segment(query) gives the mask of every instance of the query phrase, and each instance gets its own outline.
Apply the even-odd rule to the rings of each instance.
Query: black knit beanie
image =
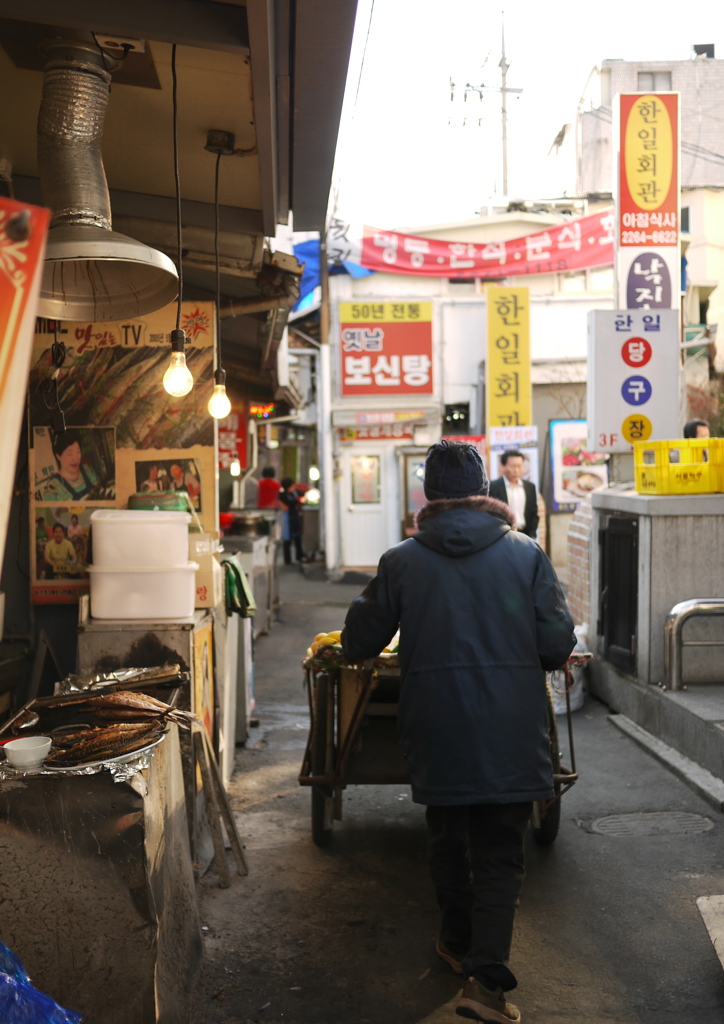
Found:
[[[428,449],[425,466],[424,491],[426,498],[430,501],[445,499],[455,499],[488,494],[489,484],[484,464],[478,451],[473,445],[460,442],[449,442],[443,439]]]

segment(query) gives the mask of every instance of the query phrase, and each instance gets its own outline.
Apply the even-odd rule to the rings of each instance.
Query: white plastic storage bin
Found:
[[[191,515],[185,512],[141,510],[98,509],[91,514],[93,557],[94,565],[105,568],[127,568],[131,566],[152,566],[173,567],[186,565],[188,558],[188,528],[191,521]]]
[[[181,565],[170,567],[127,567],[123,568],[95,565],[89,565],[91,616],[98,619],[132,619],[159,620],[184,618],[193,614],[195,605],[196,575],[199,563],[189,562]]]

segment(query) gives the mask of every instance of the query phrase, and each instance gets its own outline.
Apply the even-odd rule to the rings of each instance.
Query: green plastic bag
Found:
[[[245,573],[234,560],[226,559],[221,561],[225,571],[225,591],[227,614],[236,613],[245,618],[252,618],[258,609],[252,591]]]

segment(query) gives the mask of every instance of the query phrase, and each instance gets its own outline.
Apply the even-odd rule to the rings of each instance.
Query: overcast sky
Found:
[[[562,124],[574,121],[577,105],[591,69],[603,59],[650,60],[689,60],[694,43],[715,43],[717,58],[724,58],[721,0],[696,0],[688,5],[670,0],[642,3],[631,0],[609,0],[595,5],[575,0],[445,0],[360,0],[335,169],[339,216],[378,227],[416,226],[470,218],[489,197],[502,194],[500,92],[486,91],[463,102],[464,84],[500,87],[501,11],[505,10],[505,46],[509,67],[507,85],[524,91],[508,97],[508,172],[510,197],[535,198],[560,195],[567,183],[570,195],[576,183],[546,156]],[[450,78],[458,85],[451,102]]]

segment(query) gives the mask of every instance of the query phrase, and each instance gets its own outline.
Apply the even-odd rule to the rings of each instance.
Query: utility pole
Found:
[[[502,182],[503,190],[503,195],[506,199],[508,195],[507,139],[507,89],[506,84],[507,72],[509,65],[506,59],[505,50],[504,23],[504,11],[502,15],[503,19],[501,28],[502,34],[502,55],[499,64],[501,71],[502,124],[502,152],[503,174]]]
[[[502,191],[504,198],[508,197],[508,164],[507,141],[507,94],[522,94],[522,89],[507,87],[507,72],[510,65],[507,60],[505,52],[504,19],[503,11],[502,32],[502,55],[499,64],[501,71],[501,87],[486,86],[482,83],[478,85],[474,85],[469,82],[464,85],[463,101],[467,101],[468,94],[476,95],[481,103],[486,92],[499,92],[501,96],[502,134]],[[473,113],[472,116],[463,118],[462,124],[472,123],[477,119],[477,127],[481,126],[483,118],[476,118]],[[461,87],[453,81],[450,77],[451,101],[454,100],[456,91]],[[452,116],[448,123],[453,124]]]

